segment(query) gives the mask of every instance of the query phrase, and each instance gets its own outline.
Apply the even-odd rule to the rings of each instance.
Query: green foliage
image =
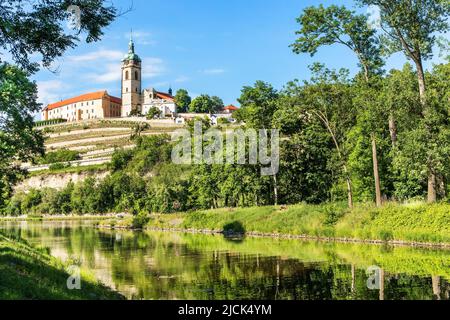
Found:
[[[177,112],[181,113],[189,111],[188,110],[192,100],[188,93],[188,91],[184,89],[178,89],[176,93],[174,99],[175,97],[175,102],[177,106]]]
[[[240,98],[238,100],[242,107],[234,113],[234,117],[239,121],[245,122],[248,127],[255,128],[270,128],[271,126],[272,118],[277,106],[276,101],[279,93],[268,83],[261,81],[256,81],[253,87],[247,86],[243,87]]]
[[[147,214],[143,214],[141,213],[133,217],[132,223],[131,225],[133,229],[141,229],[149,222],[150,218]]]
[[[73,33],[66,27],[66,22],[70,17],[70,13],[67,9],[70,4],[63,0],[41,2],[35,3],[31,6],[24,6],[21,0],[11,0],[2,9],[0,18],[6,27],[0,36],[0,42],[11,54],[12,58],[17,65],[29,72],[36,72],[39,68],[39,64],[31,59],[32,55],[42,56],[42,67],[49,68],[55,59],[62,56],[65,51],[75,47],[80,40],[80,35],[86,34],[86,43],[98,41],[103,34],[102,29],[110,24],[116,16],[117,12],[113,6],[105,6],[102,0],[82,0],[74,3],[81,9],[80,29],[78,33]]]
[[[39,127],[53,125],[64,123],[68,122],[67,121],[66,119],[50,119],[52,120],[48,120],[36,121],[34,124],[35,127]],[[50,132],[48,130],[48,128],[44,128],[44,132],[46,133]]]
[[[47,153],[38,161],[42,164],[52,164],[60,162],[66,162],[73,161],[81,159],[80,155],[78,151],[76,151],[65,149],[61,149],[56,151]]]
[[[341,44],[347,47],[356,53],[367,79],[372,74],[378,73],[380,66],[384,65],[380,57],[380,49],[376,35],[376,30],[371,28],[368,24],[368,20],[366,15],[359,15],[343,6],[339,6],[333,5],[326,8],[321,5],[317,7],[307,7],[297,21],[301,24],[301,29],[295,33],[300,36],[292,46],[294,53],[308,53],[312,56],[316,53],[319,47],[326,45]]]
[[[448,19],[450,12],[450,5],[448,1],[442,0],[401,0],[397,1],[383,0],[359,0],[360,3],[366,5],[376,5],[380,10],[380,23],[385,33],[383,38],[384,50],[388,54],[404,50],[407,56],[413,59],[417,59],[419,53],[424,60],[431,58],[433,54],[433,47],[436,41],[436,34],[442,32],[448,32]]]
[[[66,270],[70,263],[66,264],[50,255],[48,248],[37,248],[33,247],[23,240],[19,238],[14,238],[0,234],[0,281],[7,290],[0,290],[0,299],[4,300],[6,299],[10,300],[61,299],[65,300],[74,299],[88,300],[117,299],[123,299],[123,296],[93,280],[93,276],[86,272],[86,270],[81,270],[81,274],[82,290],[69,290],[65,285],[69,275]]]
[[[153,119],[158,118],[160,117],[162,113],[160,109],[156,107],[151,107],[153,108],[150,108],[146,115],[146,118],[149,120]]]
[[[0,63],[0,113],[2,114],[0,125],[0,208],[4,206],[7,198],[11,196],[13,185],[22,177],[24,173],[17,165],[17,161],[32,161],[35,157],[43,154],[43,137],[41,133],[33,130],[33,118],[32,114],[40,110],[40,105],[36,102],[37,90],[36,84],[28,80],[26,73],[20,69],[6,63]]]
[[[223,102],[220,98],[216,96],[212,96],[212,97],[206,94],[203,94],[193,99],[189,106],[189,112],[196,113],[214,113],[219,111],[224,107],[224,103]]]

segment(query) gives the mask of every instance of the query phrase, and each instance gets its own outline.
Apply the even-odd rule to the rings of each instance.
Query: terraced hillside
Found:
[[[101,166],[110,161],[112,154],[116,148],[133,148],[132,136],[138,134],[142,136],[165,133],[169,134],[182,126],[173,123],[169,120],[161,121],[148,121],[140,122],[127,120],[115,119],[113,120],[95,120],[41,127],[37,129],[42,131],[46,137],[45,143],[46,151],[51,152],[63,149],[76,151],[80,154],[80,159],[69,163],[64,163],[64,168],[47,164],[39,165],[24,164],[24,167],[35,175],[43,174],[47,174],[49,170],[54,171],[66,171],[68,172],[76,170],[81,171],[85,168],[91,169],[96,166]]]

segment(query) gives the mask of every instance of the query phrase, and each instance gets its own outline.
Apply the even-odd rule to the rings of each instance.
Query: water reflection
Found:
[[[90,222],[68,221],[41,222],[2,222],[0,227],[8,232],[22,237],[33,243],[50,248],[52,254],[64,259],[73,258],[80,259],[84,266],[92,270],[101,281],[125,294],[129,298],[140,299],[374,299],[449,299],[450,287],[450,250],[415,249],[403,247],[307,242],[296,240],[256,239],[225,239],[221,236],[172,233],[117,231],[93,228]],[[370,290],[367,285],[368,275],[366,271],[371,266],[379,266],[379,287]]]

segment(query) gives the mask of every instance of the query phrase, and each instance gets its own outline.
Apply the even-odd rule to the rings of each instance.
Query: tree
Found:
[[[258,129],[269,128],[271,127],[274,112],[276,111],[277,105],[278,92],[268,83],[261,81],[256,81],[254,86],[245,86],[241,91],[241,95],[238,100],[242,107],[234,114],[237,120],[245,122],[247,126]]]
[[[4,205],[4,200],[11,195],[12,187],[24,173],[16,163],[19,162],[34,161],[35,157],[43,154],[44,150],[43,145],[43,137],[40,132],[33,130],[33,118],[32,114],[40,110],[40,104],[36,103],[37,89],[35,82],[29,81],[25,72],[16,67],[3,62],[0,66],[0,208]]]
[[[175,95],[175,102],[177,106],[178,110],[178,112],[187,112],[191,103],[192,100],[188,93],[188,91],[184,89],[178,89]]]
[[[380,49],[375,31],[368,26],[367,16],[363,15],[358,15],[342,6],[340,7],[334,5],[326,8],[321,5],[318,7],[307,7],[304,12],[297,20],[302,26],[301,30],[295,32],[300,36],[292,46],[295,53],[309,53],[313,56],[322,45],[341,44],[347,47],[355,53],[363,70],[364,78],[368,85],[370,84],[370,78],[375,74],[381,73],[381,68],[383,62],[380,56]],[[378,159],[375,135],[372,133],[370,139],[372,140],[373,170],[375,183],[376,205],[381,206],[381,192],[378,168]]]
[[[210,113],[210,114],[218,111],[222,109],[223,107],[223,102],[220,98],[216,96],[211,97],[207,94],[203,94],[193,99],[189,107],[189,111],[195,113]]]
[[[307,52],[314,56],[318,48],[324,45],[339,44],[346,46],[356,54],[360,65],[363,71],[365,81],[370,87],[371,79],[374,75],[381,74],[381,69],[383,62],[381,58],[379,42],[375,31],[369,27],[368,21],[366,15],[358,15],[344,7],[332,6],[325,8],[321,5],[318,7],[308,7],[298,19],[303,29],[295,33],[301,35],[292,46],[295,53]],[[373,172],[375,184],[375,195],[377,206],[381,206],[381,190],[378,166],[378,160],[376,140],[376,135],[372,132],[370,136],[372,143]],[[389,116],[389,124],[392,129],[392,138],[394,142],[395,131],[393,118]],[[370,110],[370,106],[364,106],[363,109]]]
[[[368,81],[370,74],[379,73],[379,68],[384,64],[379,54],[380,52],[375,35],[375,31],[368,26],[367,16],[363,15],[358,15],[342,6],[341,7],[333,5],[326,8],[321,5],[317,7],[309,7],[304,10],[302,15],[297,20],[302,28],[295,33],[300,36],[291,46],[295,53],[308,53],[312,56],[317,52],[318,48],[325,45],[340,44],[346,46],[356,54],[364,72],[364,76]]]
[[[222,99],[220,97],[216,96],[212,96],[211,99],[213,103],[213,108],[214,112],[218,112],[222,110],[224,108],[224,104]]]
[[[383,42],[385,50],[388,54],[401,51],[405,54],[407,58],[412,60],[416,67],[420,98],[423,106],[423,115],[425,119],[430,113],[429,107],[426,103],[426,82],[423,61],[429,59],[433,56],[433,47],[436,43],[436,34],[442,32],[447,32],[449,27],[448,18],[450,14],[450,3],[445,0],[399,0],[395,1],[387,0],[359,0],[361,4],[376,6],[380,9],[381,23],[381,27],[384,32]],[[434,160],[431,152],[428,161],[428,202],[432,203],[436,201],[436,169],[433,164]],[[433,123],[428,123],[429,131],[432,131]]]
[[[0,45],[11,54],[13,61],[19,66],[28,72],[36,72],[39,68],[39,64],[32,61],[32,55],[39,54],[42,58],[42,65],[48,68],[55,59],[61,56],[67,49],[75,47],[82,33],[87,33],[86,42],[90,43],[99,40],[103,34],[102,29],[110,24],[117,15],[117,10],[111,6],[104,6],[104,0],[85,0],[71,1],[63,0],[27,1],[26,6],[22,0],[9,0],[0,4]],[[80,18],[77,31],[72,33],[66,27],[66,22],[72,14],[68,11],[69,5],[76,5],[80,10]]]
[[[40,111],[40,105],[36,102],[37,94],[36,84],[28,80],[28,76],[39,69],[39,63],[32,61],[32,56],[37,54],[42,56],[42,65],[48,68],[56,58],[62,56],[67,49],[75,47],[81,33],[87,33],[86,42],[98,41],[103,33],[102,29],[108,25],[116,16],[116,9],[112,7],[105,7],[102,0],[80,0],[72,2],[64,0],[27,1],[26,6],[22,0],[11,0],[0,4],[0,46],[10,54],[17,67],[0,60],[0,208],[4,205],[5,200],[11,193],[12,187],[25,173],[15,164],[19,162],[30,161],[43,153],[43,139],[41,134],[33,130],[33,113]],[[80,10],[79,25],[76,34],[70,34],[65,25],[71,13],[67,10],[70,4],[76,4]]]
[[[318,118],[329,133],[335,147],[337,158],[336,165],[341,167],[344,179],[346,183],[348,206],[353,208],[353,194],[351,178],[348,168],[348,152],[345,147],[346,136],[355,123],[356,117],[348,79],[348,70],[342,69],[338,72],[326,69],[323,65],[315,64],[311,69],[313,76],[311,82],[305,84],[305,105],[310,113]]]
[[[156,107],[151,107],[147,113],[146,116],[147,119],[150,120],[155,118],[159,118],[161,116],[162,112]]]

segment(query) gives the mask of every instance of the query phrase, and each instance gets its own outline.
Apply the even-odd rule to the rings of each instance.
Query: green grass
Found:
[[[105,163],[104,164],[100,164],[84,166],[72,166],[58,169],[50,170],[42,170],[30,172],[29,175],[30,177],[37,176],[46,176],[59,174],[74,173],[80,173],[85,172],[90,173],[104,171],[108,170],[108,165],[109,164]]]
[[[42,248],[34,248],[24,241],[20,239],[13,239],[0,233],[0,299],[42,299],[49,300],[72,299],[92,300],[109,299],[123,299],[123,296],[98,282],[94,277],[85,271],[81,269],[81,290],[69,290],[67,287],[67,280],[69,275],[66,271],[67,266],[59,260],[49,255],[48,249]]]
[[[316,237],[349,238],[363,240],[394,240],[411,242],[450,243],[450,204],[436,204],[432,205],[422,204],[409,205],[393,204],[386,205],[381,208],[376,208],[371,205],[359,204],[352,210],[347,209],[344,203],[316,205],[299,204],[285,207],[275,206],[243,208],[229,208],[213,210],[199,211],[189,213],[172,215],[155,215],[148,225],[150,227],[192,229],[220,231],[237,231],[293,235],[302,235]]]

